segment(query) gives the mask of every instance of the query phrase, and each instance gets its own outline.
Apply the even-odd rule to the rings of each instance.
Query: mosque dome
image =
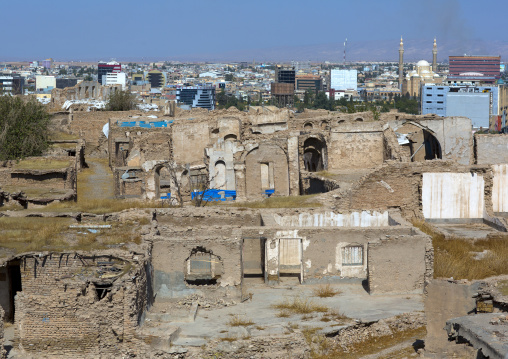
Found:
[[[425,60],[420,60],[417,64],[418,67],[430,66],[428,62]]]

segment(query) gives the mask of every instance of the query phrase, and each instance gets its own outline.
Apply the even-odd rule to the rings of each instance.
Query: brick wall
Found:
[[[80,256],[68,253],[23,257],[20,264],[22,283],[22,291],[18,292],[15,302],[15,336],[21,350],[30,354],[45,355],[56,357],[88,358],[93,357],[120,357],[129,353],[135,353],[139,345],[135,336],[135,332],[142,314],[147,304],[147,281],[144,261],[125,265],[126,274],[112,283],[111,290],[100,300],[92,281],[101,281],[97,273],[97,263],[101,261],[123,261],[106,256]]]

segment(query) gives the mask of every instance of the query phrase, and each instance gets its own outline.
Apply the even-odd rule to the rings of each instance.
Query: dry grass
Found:
[[[76,140],[80,138],[78,135],[71,134],[60,131],[54,131],[49,135],[50,140]]]
[[[508,296],[508,280],[502,280],[504,281],[499,281],[497,285],[497,288],[502,295],[507,296]]]
[[[96,233],[91,233],[85,229],[70,229],[69,225],[75,223],[72,219],[66,218],[8,217],[4,217],[0,219],[0,247],[10,250],[16,253],[32,251],[53,251],[76,250],[89,250],[109,248],[111,246],[119,246],[129,243],[135,243],[139,244],[142,240],[138,230],[140,224],[135,222],[119,223],[112,224],[112,229],[103,229]]]
[[[40,170],[44,170],[61,169],[71,166],[70,160],[63,160],[47,158],[39,158],[37,159],[27,159],[21,160],[15,164],[14,169]]]
[[[316,335],[316,328],[302,330],[302,332],[307,342],[311,348],[310,359],[333,359],[337,358],[346,359],[353,359],[360,358],[364,356],[377,353],[385,349],[389,348],[406,341],[420,339],[426,336],[426,327],[419,327],[419,328],[401,331],[397,331],[390,335],[375,337],[370,337],[368,340],[350,345],[347,349],[343,349],[336,344],[333,339],[325,337],[321,335]],[[397,358],[390,355],[389,358]]]
[[[292,315],[291,314],[289,311],[285,310],[283,310],[279,311],[276,315],[276,317],[281,318],[288,318]]]
[[[240,317],[239,315],[236,315],[228,321],[228,325],[234,327],[243,326],[247,326],[254,325],[254,323],[252,320],[245,318],[245,319]]]
[[[321,285],[314,289],[313,290],[313,295],[322,298],[326,298],[333,297],[336,295],[342,293],[338,290],[334,290],[329,283],[325,285]]]
[[[135,201],[115,199],[101,199],[79,198],[77,202],[62,202],[49,204],[44,209],[44,211],[53,211],[57,212],[66,211],[71,211],[84,212],[96,214],[103,214],[123,211],[124,210],[134,208],[161,208],[162,206],[161,202],[149,201]]]
[[[224,337],[222,337],[221,336],[220,341],[233,342],[237,341],[237,338],[228,336]]]
[[[429,224],[423,221],[416,221],[412,223],[425,233],[431,236],[434,249],[434,277],[461,279],[480,279],[503,274],[508,274],[508,239],[508,235],[499,233],[495,236],[489,236],[488,238],[476,240],[454,237],[447,238],[442,234],[438,232]],[[475,253],[484,251],[488,249],[489,253],[481,259],[474,259]]]
[[[285,312],[292,314],[301,314],[322,313],[326,313],[329,309],[325,306],[320,305],[315,303],[311,300],[305,298],[297,297],[293,297],[292,300],[287,299],[283,302],[273,305],[273,307],[282,311],[278,314]]]
[[[315,175],[326,178],[334,179],[337,175],[334,174],[325,170],[317,172],[316,171]]]
[[[235,207],[254,208],[301,208],[318,207],[322,207],[321,203],[312,199],[317,195],[304,195],[302,196],[287,196],[279,197],[277,196],[268,198],[262,201],[225,203],[223,205]]]

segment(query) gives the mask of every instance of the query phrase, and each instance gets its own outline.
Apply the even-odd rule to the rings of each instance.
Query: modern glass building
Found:
[[[102,85],[104,85],[102,81],[103,77],[103,75],[107,75],[109,73],[120,73],[121,71],[121,64],[117,62],[114,61],[110,62],[102,62],[102,61],[98,63],[98,82]]]
[[[176,87],[176,98],[177,102],[183,104],[187,105],[191,107],[196,107],[205,108],[209,110],[214,110],[215,106],[215,86],[193,86],[191,87]]]

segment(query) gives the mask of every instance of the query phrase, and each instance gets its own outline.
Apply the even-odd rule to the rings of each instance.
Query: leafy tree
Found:
[[[13,97],[9,95],[0,96],[0,160],[19,159],[29,156],[37,156],[42,154],[48,147],[49,126],[50,120],[49,115],[42,104],[41,104],[33,97],[27,100],[20,97]]]
[[[234,81],[234,75],[232,74],[226,74],[225,77],[225,81],[229,81],[230,82]]]
[[[61,68],[59,71],[59,75],[67,75],[67,70],[65,68]]]
[[[109,97],[107,102],[106,109],[109,111],[128,111],[134,109],[136,105],[135,95],[134,95],[128,91],[118,90],[112,92]]]

